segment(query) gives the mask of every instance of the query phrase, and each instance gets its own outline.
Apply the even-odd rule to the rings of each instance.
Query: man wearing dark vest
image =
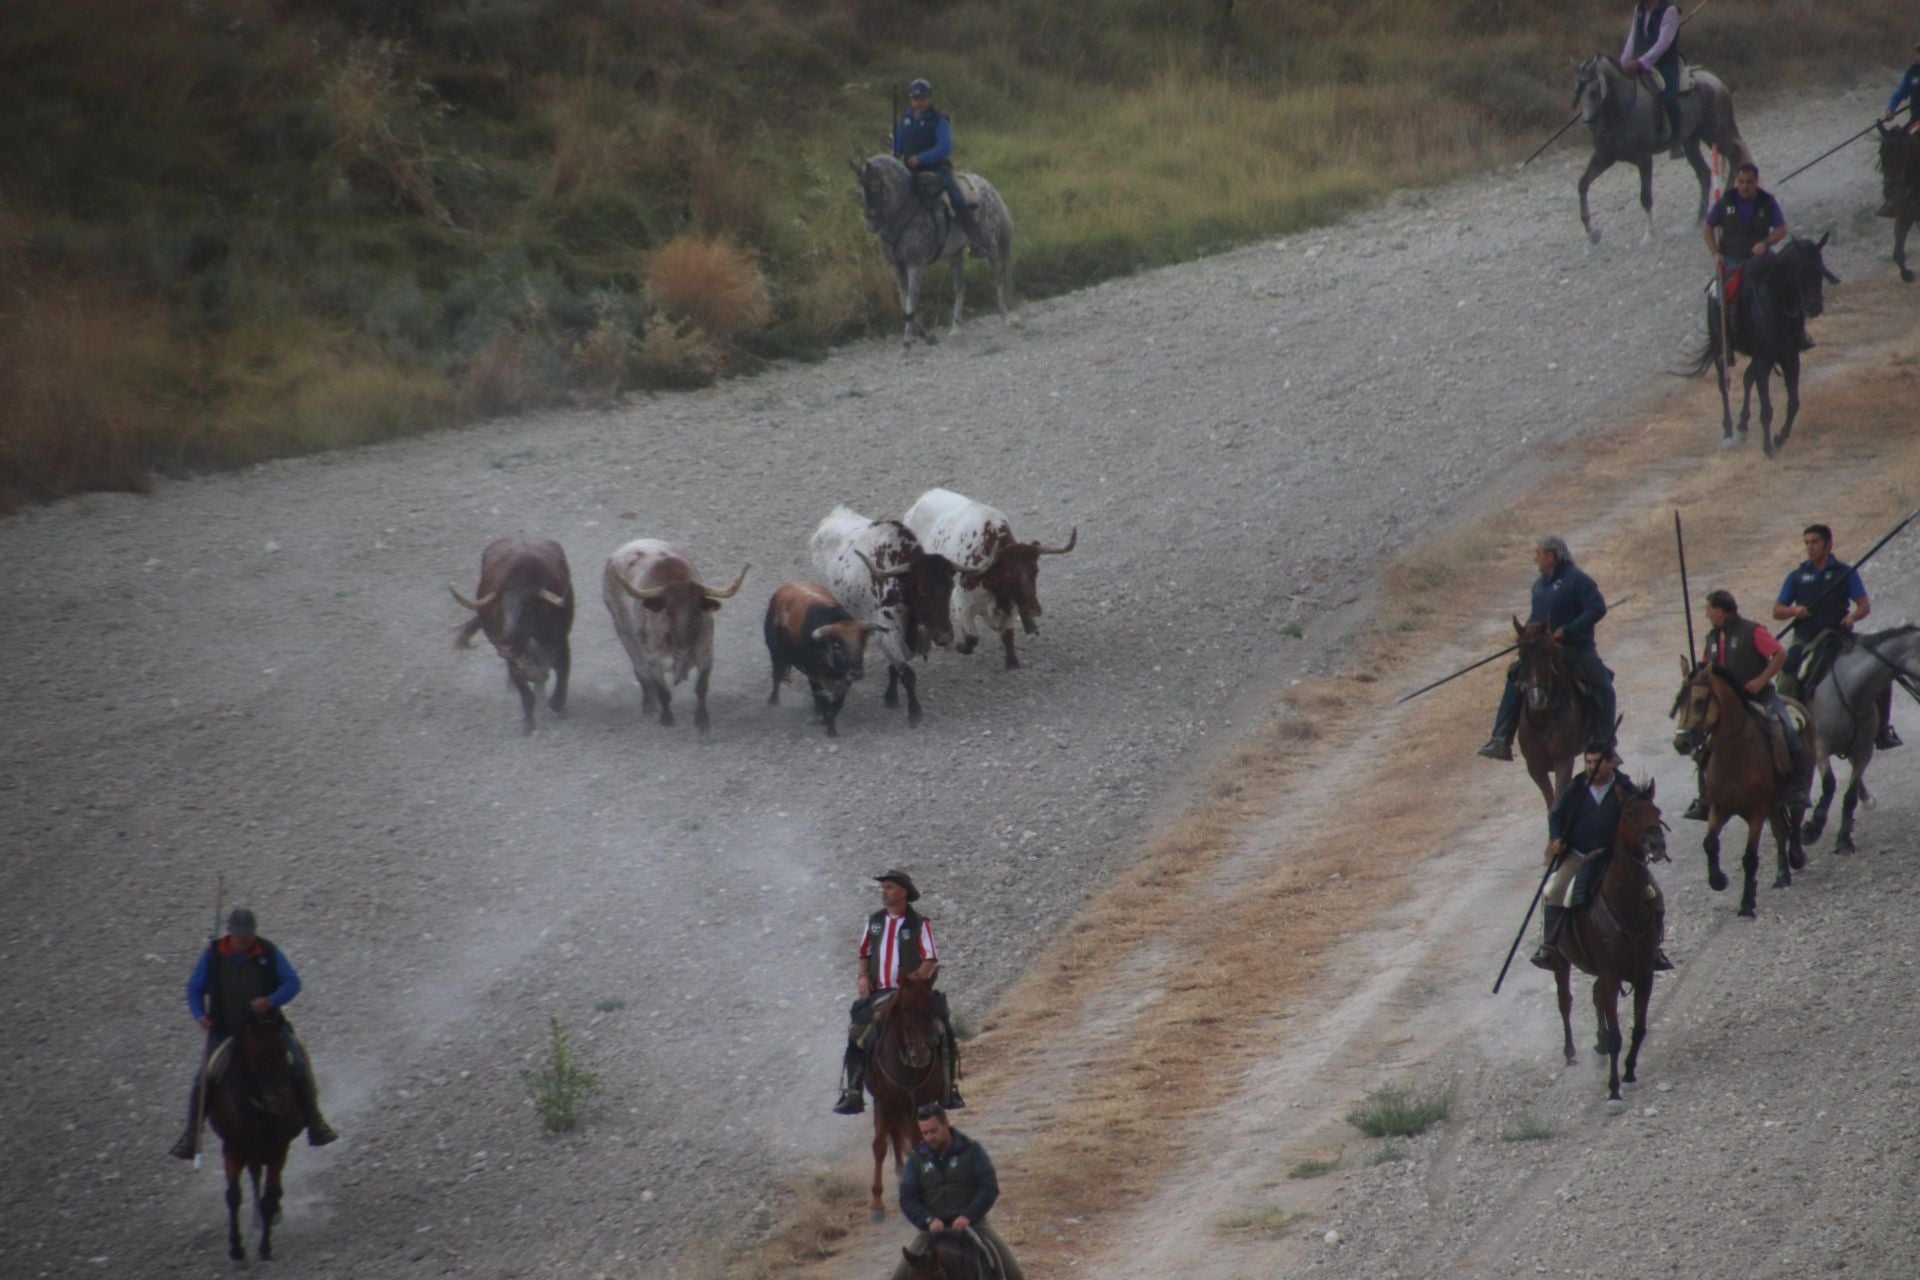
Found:
[[[250,1016],[269,1014],[291,1002],[303,987],[289,960],[272,942],[257,935],[254,912],[239,906],[228,915],[225,935],[204,949],[186,987],[188,1011],[203,1030],[211,1032],[209,1052],[240,1031]],[[309,1055],[283,1016],[280,1031],[292,1064],[292,1080],[311,1146],[324,1146],[338,1137],[321,1114]],[[190,1161],[196,1153],[198,1126],[204,1115],[198,1073],[189,1099],[187,1128],[169,1154]]]
[[[946,193],[956,221],[965,233],[973,254],[982,259],[989,257],[989,249],[954,173],[950,158],[954,146],[950,119],[933,105],[930,82],[917,78],[908,86],[909,110],[895,126],[892,147],[893,156],[902,160],[913,175],[923,172],[937,175]]]
[[[1621,69],[1631,75],[1650,67],[1659,73],[1663,81],[1660,97],[1667,125],[1666,136],[1670,158],[1683,158],[1680,94],[1680,52],[1676,43],[1682,17],[1677,6],[1667,0],[1641,1],[1635,5],[1620,59]]]
[[[1811,524],[1802,531],[1808,558],[1787,576],[1771,612],[1774,620],[1793,622],[1793,638],[1783,672],[1794,682],[1784,692],[1805,702],[1859,622],[1869,615],[1872,605],[1858,572],[1832,555],[1832,531],[1826,524]],[[1890,723],[1892,685],[1882,692],[1878,705],[1880,725],[1875,748],[1886,751],[1904,745]],[[1801,676],[1801,666],[1811,648],[1829,634],[1835,637],[1821,646],[1821,658]]]
[[[898,1196],[901,1213],[921,1231],[905,1252],[917,1255],[926,1248],[934,1233],[972,1231],[977,1239],[999,1254],[1002,1280],[1025,1280],[1023,1270],[1009,1247],[985,1219],[1000,1195],[996,1172],[984,1148],[959,1131],[949,1127],[945,1108],[927,1103],[916,1112],[922,1141],[914,1148],[901,1172]],[[893,1280],[906,1280],[910,1267],[904,1256],[893,1273]]]
[[[1703,237],[1713,257],[1716,269],[1712,293],[1717,300],[1721,289],[1727,289],[1729,303],[1738,295],[1744,268],[1762,258],[1788,235],[1784,214],[1776,198],[1759,186],[1758,167],[1749,161],[1738,166],[1733,187],[1711,206],[1702,227]],[[1814,347],[1801,316],[1799,345],[1803,351]]]
[[[1711,628],[1700,659],[1704,664],[1722,667],[1754,701],[1773,714],[1783,728],[1797,778],[1803,773],[1804,745],[1791,717],[1782,713],[1781,699],[1771,683],[1785,665],[1788,653],[1767,627],[1739,615],[1736,598],[1727,590],[1714,590],[1706,598],[1706,613]],[[1705,821],[1707,816],[1703,792],[1703,776],[1711,748],[1703,744],[1695,758],[1702,787],[1683,816],[1689,820]]]
[[[909,874],[890,869],[877,876],[884,906],[869,917],[858,948],[857,998],[850,1010],[850,1036],[844,1059],[841,1095],[832,1110],[849,1116],[865,1111],[866,1045],[871,1038],[875,1004],[908,978],[935,982],[939,966],[931,924],[910,907],[920,896]],[[966,1106],[957,1089],[958,1065],[957,1042],[944,992],[934,991],[935,1008],[945,1033],[948,1087],[944,1106],[952,1110]]]
[[[1591,736],[1613,741],[1616,704],[1611,671],[1599,660],[1593,630],[1606,614],[1606,604],[1594,581],[1576,566],[1564,539],[1549,535],[1536,541],[1533,557],[1539,574],[1532,586],[1528,623],[1545,622],[1561,645],[1568,673],[1585,684],[1593,700]],[[1510,664],[1491,739],[1476,752],[1487,758],[1512,761],[1512,741],[1518,729],[1522,701],[1521,662]]]
[[[1604,873],[1605,859],[1610,857],[1625,799],[1638,791],[1624,773],[1617,770],[1612,744],[1601,739],[1588,744],[1584,754],[1585,770],[1573,778],[1561,792],[1549,814],[1549,842],[1545,853],[1549,865],[1559,865],[1543,892],[1543,939],[1530,961],[1542,969],[1554,969],[1553,944],[1575,904],[1568,899],[1577,877],[1581,891],[1590,891]],[[1656,956],[1655,969],[1660,972],[1674,968],[1662,950]],[[1571,854],[1590,855],[1583,864]]]
[[[1907,107],[1908,119],[1904,127],[1909,134],[1920,133],[1920,42],[1914,48],[1914,60],[1906,71],[1888,102],[1887,108],[1881,119],[1883,123],[1893,121],[1903,104]],[[1901,199],[1896,195],[1889,195],[1875,213],[1881,217],[1896,217]]]

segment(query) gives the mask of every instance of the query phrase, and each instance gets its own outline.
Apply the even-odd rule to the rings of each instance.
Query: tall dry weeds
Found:
[[[646,287],[655,305],[670,316],[690,322],[716,343],[729,344],[746,332],[764,326],[772,317],[772,307],[765,280],[751,257],[731,240],[719,237],[682,236],[670,241],[648,257],[645,273]]]

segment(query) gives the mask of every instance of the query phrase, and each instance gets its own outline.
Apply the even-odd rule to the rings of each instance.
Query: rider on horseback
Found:
[[[850,1008],[850,1036],[844,1059],[842,1091],[833,1111],[848,1116],[865,1110],[864,1087],[867,1059],[866,1050],[875,1030],[875,1005],[890,997],[906,978],[935,982],[939,965],[930,923],[909,907],[920,895],[908,873],[890,869],[875,878],[880,885],[884,906],[869,917],[858,950],[858,998]],[[934,991],[935,1008],[944,1031],[947,1060],[946,1108],[959,1109],[966,1106],[958,1091],[958,1049],[945,994]]]
[[[1747,694],[1782,727],[1797,776],[1804,761],[1805,747],[1792,717],[1784,713],[1783,702],[1771,682],[1787,663],[1787,652],[1764,626],[1739,616],[1736,598],[1727,590],[1713,590],[1706,598],[1706,611],[1711,628],[1699,661],[1724,668]],[[1701,788],[1683,816],[1689,820],[1705,821],[1704,778],[1710,747],[1703,742],[1695,757]],[[1795,798],[1804,805],[1804,794]]]
[[[1803,529],[1803,541],[1809,558],[1787,576],[1771,612],[1774,619],[1793,622],[1793,642],[1788,650],[1783,684],[1793,681],[1783,692],[1805,702],[1843,648],[1851,644],[1856,625],[1871,612],[1871,601],[1856,570],[1831,555],[1832,533],[1829,525],[1812,524]],[[1881,693],[1878,705],[1880,726],[1875,744],[1877,750],[1889,750],[1904,745],[1890,723],[1892,685]],[[1802,678],[1800,665],[1811,653],[1815,658]]]
[[[1606,613],[1606,603],[1592,579],[1575,564],[1563,538],[1545,535],[1535,543],[1534,557],[1539,576],[1532,585],[1529,623],[1547,623],[1562,650],[1569,675],[1587,688],[1592,701],[1592,736],[1611,744],[1614,735],[1615,699],[1611,671],[1599,660],[1593,630]],[[1522,696],[1522,663],[1511,663],[1491,738],[1476,754],[1496,760],[1512,761],[1512,743],[1519,726]]]
[[[1680,92],[1680,72],[1681,56],[1676,42],[1681,20],[1679,8],[1668,0],[1639,0],[1630,19],[1629,31],[1620,56],[1621,70],[1631,74],[1650,68],[1658,72],[1663,82],[1660,96],[1668,126],[1666,133],[1670,158],[1683,158]]]
[[[999,1257],[1002,1280],[1024,1280],[1024,1272],[1009,1246],[985,1220],[1000,1195],[996,1172],[984,1148],[948,1125],[946,1109],[930,1102],[919,1107],[916,1116],[922,1141],[914,1148],[901,1173],[898,1197],[902,1214],[921,1230],[907,1250],[915,1255],[924,1251],[935,1232],[970,1230]],[[910,1270],[904,1256],[893,1274],[893,1280],[905,1280]]]
[[[916,78],[908,87],[909,110],[895,126],[891,150],[914,174],[927,173],[937,176],[948,198],[955,220],[966,234],[972,253],[983,260],[990,256],[989,249],[954,173],[950,158],[953,148],[951,120],[933,105],[930,82]]]
[[[270,941],[257,935],[254,912],[239,906],[228,914],[226,935],[206,947],[185,988],[189,1012],[203,1029],[210,1031],[209,1054],[242,1029],[250,1016],[270,1014],[293,1000],[303,988],[300,979],[285,955]],[[321,1114],[309,1055],[283,1016],[279,1030],[292,1064],[291,1077],[311,1146],[324,1146],[339,1137]],[[178,1159],[192,1160],[196,1153],[198,1130],[204,1110],[198,1073],[189,1100],[187,1129],[169,1152]]]
[[[1616,758],[1610,740],[1598,739],[1588,744],[1584,754],[1585,771],[1575,776],[1557,799],[1549,815],[1549,841],[1545,855],[1550,866],[1559,865],[1543,891],[1543,934],[1541,944],[1529,959],[1537,968],[1555,969],[1553,944],[1571,912],[1581,907],[1602,875],[1614,845],[1625,799],[1639,792],[1630,779],[1616,768]],[[1654,963],[1658,972],[1674,968],[1662,950]]]
[[[1749,161],[1738,166],[1733,188],[1711,207],[1702,226],[1703,237],[1715,262],[1714,297],[1723,286],[1729,287],[1729,302],[1738,288],[1739,275],[1748,262],[1761,257],[1787,237],[1786,219],[1776,197],[1759,186],[1758,166]],[[1813,349],[1814,344],[1806,330],[1806,316],[1801,315],[1799,343],[1801,350]]]
[[[1882,123],[1893,121],[1903,103],[1907,107],[1908,120],[1904,128],[1910,134],[1920,134],[1920,42],[1915,45],[1915,60],[1906,71],[1891,98],[1881,119]],[[1896,196],[1889,196],[1875,213],[1881,217],[1896,217],[1898,212]]]

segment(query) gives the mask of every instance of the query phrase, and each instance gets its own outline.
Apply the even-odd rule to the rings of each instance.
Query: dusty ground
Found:
[[[1183,1136],[1220,1132],[1246,1157],[1183,1173],[1173,1145],[1138,1153],[1140,1206],[1059,1203],[1072,1088],[1021,1095],[1019,1033],[1032,1000],[986,1013],[1108,881],[1136,891],[1143,844],[1165,853],[1186,803],[1218,803],[1208,770],[1312,715],[1356,703],[1351,688],[1321,708],[1276,706],[1269,694],[1348,662],[1355,639],[1406,623],[1437,671],[1492,635],[1482,601],[1520,598],[1524,557],[1448,581],[1473,608],[1386,616],[1376,568],[1439,530],[1469,527],[1563,466],[1558,448],[1652,409],[1698,330],[1691,198],[1676,172],[1659,184],[1658,235],[1638,246],[1630,179],[1620,175],[1596,195],[1608,241],[1590,251],[1572,213],[1575,159],[1399,201],[1337,227],[1029,308],[1012,333],[990,321],[904,366],[890,345],[617,414],[526,421],[168,487],[151,499],[90,498],[0,525],[0,640],[16,674],[0,695],[0,1006],[7,1012],[0,1260],[23,1274],[164,1275],[224,1268],[216,1178],[167,1162],[196,1040],[178,996],[224,871],[230,896],[259,909],[309,991],[294,1008],[346,1141],[294,1157],[282,1264],[312,1275],[656,1275],[701,1236],[748,1234],[774,1222],[777,1187],[838,1159],[851,1128],[828,1114],[848,951],[871,896],[864,876],[906,863],[927,887],[955,999],[994,1070],[972,1123],[1008,1158],[1008,1221],[1037,1254],[1096,1274],[1264,1274],[1320,1262],[1334,1274],[1430,1274],[1442,1240],[1496,1272],[1601,1267],[1629,1200],[1606,1193],[1607,1170],[1628,1162],[1617,1134],[1667,1133],[1680,1197],[1654,1198],[1673,1248],[1706,1248],[1700,1222],[1773,1217],[1799,1248],[1823,1247],[1825,1226],[1753,1181],[1713,1177],[1741,1144],[1790,1137],[1742,1110],[1752,1090],[1714,1090],[1736,1056],[1803,1101],[1831,1088],[1830,1112],[1772,1164],[1821,1186],[1855,1178],[1829,1125],[1880,1121],[1878,1193],[1837,1229],[1882,1249],[1904,1231],[1890,1204],[1910,1172],[1910,1108],[1893,1124],[1908,951],[1823,930],[1855,908],[1892,912],[1893,871],[1873,875],[1879,844],[1898,831],[1900,756],[1846,876],[1822,863],[1757,929],[1676,872],[1676,931],[1706,1048],[1693,1094],[1674,1077],[1686,1033],[1664,995],[1648,1055],[1653,1079],[1677,1084],[1658,1124],[1595,1121],[1597,1094],[1559,1080],[1538,982],[1493,1007],[1460,994],[1480,982],[1487,902],[1504,922],[1530,859],[1531,801],[1518,774],[1470,777],[1457,829],[1479,816],[1506,823],[1416,918],[1455,919],[1437,959],[1405,928],[1348,949],[1284,957],[1358,1005],[1291,1003],[1265,991]],[[836,745],[806,726],[799,707],[765,708],[757,603],[781,578],[805,574],[805,535],[836,501],[897,515],[923,488],[947,483],[1005,508],[1026,537],[1079,525],[1082,549],[1042,571],[1043,634],[1022,642],[1029,668],[941,655],[926,670],[927,725],[885,711],[872,681],[844,715]],[[642,533],[681,539],[713,578],[753,561],[748,588],[720,617],[714,736],[650,725],[597,601],[598,562]],[[470,584],[486,538],[515,528],[561,537],[582,590],[572,714],[522,740],[496,662],[445,642],[460,616],[441,583]],[[1329,1118],[1384,1077],[1458,1073],[1456,1122],[1404,1161],[1372,1167]],[[1885,282],[1885,231],[1861,153],[1828,163],[1786,191],[1790,218],[1807,229],[1835,225],[1830,262],[1847,279]],[[563,1140],[539,1134],[517,1074],[533,1064],[550,1012],[608,1087],[601,1114]],[[1158,1007],[1167,951],[1137,958],[1124,983],[1069,1009],[1089,1084],[1115,1097],[1110,1057]],[[1863,96],[1749,115],[1744,129],[1764,162],[1784,166],[1845,135]],[[1820,478],[1838,503],[1885,504],[1859,487],[1872,459],[1824,450],[1846,425],[1812,399],[1785,476]],[[1207,831],[1208,862],[1248,899],[1280,891],[1257,805]],[[1479,735],[1486,688],[1428,704],[1422,728],[1451,758]],[[1835,1070],[1804,1072],[1806,1043],[1749,1039],[1797,1010],[1808,1043],[1877,1063],[1885,1088]],[[1319,740],[1294,763],[1346,764],[1397,781],[1407,768],[1376,740]],[[1833,992],[1825,967],[1851,955],[1885,1003],[1835,1001],[1821,1019],[1793,983]],[[1712,436],[1704,429],[1661,431],[1646,445],[1659,480],[1688,477]],[[1341,1181],[1281,1180],[1301,1143],[1343,1146]],[[1505,1145],[1491,1119],[1550,1111],[1556,1140]],[[1649,637],[1646,685],[1663,702],[1671,639]],[[1566,1188],[1575,1205],[1535,1226],[1516,1206]],[[1401,900],[1386,870],[1336,908]],[[1875,319],[1911,325],[1910,300],[1876,285]],[[1785,1245],[1756,1225],[1746,1270],[1762,1274]],[[1535,1190],[1467,1178],[1534,1161]],[[1330,800],[1337,780],[1299,770],[1284,784]],[[1219,1217],[1244,1204],[1263,1227],[1222,1236]],[[851,1242],[880,1256],[898,1239],[897,1222]],[[1660,725],[1630,721],[1639,756],[1655,755]],[[1133,1111],[1156,1111],[1152,1078],[1134,1081]],[[1264,1239],[1270,1207],[1303,1225]],[[1638,462],[1588,451],[1583,462],[1629,470]],[[1327,947],[1337,948],[1342,910],[1324,913]]]

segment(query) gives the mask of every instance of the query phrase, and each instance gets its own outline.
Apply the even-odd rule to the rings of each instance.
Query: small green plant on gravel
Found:
[[[1305,632],[1299,623],[1289,622],[1280,628],[1280,636],[1291,639],[1302,639]]]
[[[1340,1159],[1337,1155],[1326,1159],[1308,1159],[1295,1164],[1288,1172],[1287,1177],[1296,1180],[1309,1179],[1322,1176],[1337,1169],[1340,1164]]]
[[[1369,1158],[1368,1164],[1376,1166],[1401,1161],[1408,1158],[1408,1153],[1406,1149],[1397,1143],[1390,1142],[1385,1144]]]
[[[1236,1213],[1224,1216],[1217,1221],[1218,1228],[1223,1232],[1275,1239],[1287,1234],[1294,1226],[1294,1216],[1276,1206],[1268,1206],[1258,1209]]]
[[[1554,1137],[1554,1130],[1536,1117],[1524,1115],[1519,1117],[1500,1134],[1501,1140],[1509,1142],[1517,1142],[1546,1140]]]
[[[596,1001],[594,1008],[598,1013],[610,1013],[624,1009],[627,1003],[622,997],[609,997]]]
[[[1371,1137],[1415,1136],[1447,1118],[1450,1110],[1450,1098],[1444,1093],[1416,1095],[1396,1086],[1384,1086],[1369,1093],[1364,1103],[1348,1112],[1347,1121]]]
[[[579,1065],[574,1057],[565,1032],[556,1016],[549,1015],[550,1035],[546,1065],[538,1070],[522,1071],[522,1077],[545,1127],[549,1132],[558,1133],[570,1131],[578,1127],[585,1108],[602,1090],[597,1076]]]

